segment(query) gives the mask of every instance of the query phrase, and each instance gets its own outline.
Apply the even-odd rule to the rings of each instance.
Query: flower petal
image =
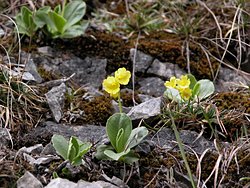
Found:
[[[130,79],[131,75],[130,71],[128,71],[123,67],[124,68],[119,68],[115,73],[115,79],[120,83],[118,84],[127,85]]]

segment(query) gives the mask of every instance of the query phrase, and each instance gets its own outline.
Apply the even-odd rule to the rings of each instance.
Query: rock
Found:
[[[100,89],[98,89],[90,85],[87,86],[83,87],[84,91],[86,91],[86,92],[82,97],[82,99],[89,101],[93,101],[91,100],[95,99],[95,97],[101,96],[104,94],[98,90]]]
[[[41,47],[37,48],[37,51],[43,55],[51,57],[55,57],[56,53],[55,53],[54,49],[49,46],[43,46],[45,47]]]
[[[41,155],[56,155],[56,151],[51,143],[50,143],[46,145],[41,153]]]
[[[75,188],[119,188],[119,187],[107,182],[103,181],[99,181],[91,182],[92,183],[88,182],[84,181],[85,180],[81,180],[77,183],[77,187]]]
[[[119,187],[107,182],[103,181],[88,182],[83,180],[81,180],[76,183],[70,181],[66,179],[58,178],[51,180],[51,182],[45,187],[44,188],[77,188],[119,188]]]
[[[186,74],[186,72],[179,68],[180,67],[176,64],[164,62],[164,63],[161,62],[157,59],[154,60],[154,61],[147,71],[147,73],[153,74],[162,78],[166,80],[173,76],[179,77]]]
[[[138,72],[141,73],[145,73],[148,68],[152,63],[153,61],[153,57],[142,52],[138,50],[137,50],[135,62],[135,72],[138,73]],[[135,49],[133,48],[131,49],[130,50],[130,58],[133,63],[134,59]]]
[[[75,80],[80,84],[89,84],[96,88],[97,88],[101,87],[102,83],[106,76],[106,71],[105,71],[107,63],[107,60],[105,59],[92,58],[86,57],[84,60],[74,56],[71,57],[71,58],[60,63],[59,67],[59,71],[64,75],[69,76],[75,73],[74,80]]]
[[[124,188],[129,188],[128,185],[125,184],[123,180],[120,179],[115,176],[111,177],[113,178],[108,177],[104,172],[101,177],[102,177],[102,180],[103,178],[106,183],[106,181],[112,183],[113,185],[117,185],[113,188],[115,188],[116,186]],[[100,182],[104,182],[102,181],[97,181]]]
[[[59,134],[65,137],[69,138],[70,136],[74,136],[78,137],[81,141],[89,141],[96,142],[100,140],[106,133],[105,127],[92,125],[73,126],[61,124],[53,123],[55,122],[51,122],[47,121],[49,122],[45,122],[43,127],[41,127],[37,128],[39,132],[43,130],[40,129],[45,129],[50,132],[54,134]]]
[[[25,153],[30,154],[37,155],[41,153],[43,149],[43,145],[41,144],[37,144],[33,146],[26,148],[28,147],[22,147],[21,150],[20,148],[18,152],[21,153]]]
[[[36,165],[40,166],[38,165],[43,165],[48,164],[52,161],[56,160],[60,160],[60,157],[55,156],[51,156],[47,155],[49,156],[39,157],[38,158],[34,160],[32,164]]]
[[[44,53],[45,55],[43,56],[40,54],[33,55],[34,62],[38,65],[43,67],[46,71],[54,72],[60,75],[60,74],[66,76],[64,77],[69,77],[74,74],[73,81],[79,84],[80,85],[90,85],[98,89],[102,86],[101,85],[103,80],[106,76],[106,71],[105,71],[107,63],[107,59],[101,59],[94,57],[87,57],[84,59],[82,59],[69,52],[65,51],[57,51],[53,49],[48,48],[48,49],[44,48],[46,49],[40,49],[40,53]]]
[[[198,139],[199,134],[193,131],[185,130],[181,130],[179,133],[182,140],[183,144],[190,146],[193,150],[199,154],[202,154],[207,148],[211,148],[209,149],[213,150],[215,149],[213,142],[209,141],[202,136],[201,135]],[[163,148],[170,149],[168,148],[172,148],[177,145],[172,141],[176,141],[176,138],[173,130],[169,128],[163,128],[152,137],[152,141],[153,141],[158,145]]]
[[[2,37],[6,34],[4,30],[1,28],[0,29],[0,39]]]
[[[11,140],[10,139],[10,134],[9,134],[7,129],[5,128],[0,128],[0,146],[8,146],[8,144],[9,144]]]
[[[112,104],[114,111],[113,109],[114,113],[119,113],[120,112],[119,107],[118,101],[117,103],[115,100],[112,100]],[[131,107],[126,107],[122,106],[122,112],[127,113],[131,110]]]
[[[142,103],[154,98],[155,97],[153,97],[149,95],[142,94],[138,94],[138,96],[140,100]]]
[[[147,155],[151,153],[156,146],[155,142],[151,141],[149,136],[145,138],[140,144],[135,147],[136,154],[137,153]],[[147,139],[148,138],[150,139]]]
[[[233,70],[226,67],[221,67],[218,75],[218,79],[215,84],[216,93],[217,92],[229,91],[231,86],[232,87],[235,84],[241,84],[249,85],[250,83],[250,78],[246,78],[239,74],[238,74],[236,70]]]
[[[30,58],[26,64],[25,67],[25,71],[27,72],[24,72],[24,74],[22,78],[25,80],[31,80],[36,82],[37,83],[41,83],[43,80],[37,71],[37,68],[35,64],[34,63],[32,58]],[[32,77],[26,77],[29,75],[25,75],[29,73]],[[33,79],[31,78],[33,77]]]
[[[23,157],[24,161],[25,161],[32,165],[34,164],[35,158],[34,158],[30,155],[26,153],[22,153],[23,155]]]
[[[63,110],[65,95],[67,89],[65,84],[63,82],[62,84],[56,87],[54,87],[48,92],[45,95],[51,111],[52,111],[52,114],[56,122],[59,122],[61,119],[63,115],[62,108]]]
[[[162,95],[166,89],[164,85],[164,81],[162,79],[155,77],[150,77],[142,79],[138,82],[141,87],[138,90],[143,93],[148,95],[158,97]]]
[[[143,119],[146,120],[150,118],[154,117],[161,114],[161,97],[157,97],[145,102],[138,105],[134,107],[129,111],[127,115],[133,120],[139,120]]]
[[[24,175],[20,178],[17,181],[17,188],[43,188],[43,186],[41,182],[33,176],[30,172],[26,171]]]
[[[50,183],[46,186],[43,188],[76,188],[77,184],[66,179],[58,178],[54,179],[52,179]]]

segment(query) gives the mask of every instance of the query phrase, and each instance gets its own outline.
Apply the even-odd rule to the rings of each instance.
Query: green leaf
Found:
[[[201,79],[203,80],[199,80],[197,83],[201,84],[200,85],[199,91],[197,95],[197,96],[199,99],[200,100],[204,99],[213,94],[215,90],[215,88],[213,82],[207,79]]]
[[[123,140],[124,130],[122,127],[118,132],[116,138],[116,146],[117,150],[121,152],[124,148],[122,147],[123,145]]]
[[[131,150],[131,151],[122,157],[122,159],[125,163],[129,164],[133,164],[133,163],[138,161],[139,159],[137,155]]]
[[[104,154],[113,160],[117,161],[123,156],[129,153],[130,149],[128,149],[119,153],[115,153],[114,151],[110,150],[106,150],[105,149]]]
[[[191,74],[187,74],[189,81],[190,79],[190,84],[189,88],[192,89],[193,89],[197,82],[196,78]]]
[[[128,140],[127,147],[128,148],[132,148],[139,144],[148,134],[148,131],[146,127],[138,127],[134,129],[133,129]]]
[[[192,99],[196,97],[194,96],[197,96],[200,90],[200,83],[197,82],[194,87],[192,91]]]
[[[34,23],[40,28],[41,28],[46,24],[48,19],[49,19],[48,16],[49,11],[51,11],[51,8],[49,6],[45,6],[37,10],[34,15]]]
[[[68,142],[63,136],[59,135],[53,135],[52,140],[52,142],[53,146],[58,154],[63,157],[64,160],[67,160],[67,156],[68,148],[69,145]]]
[[[24,5],[21,9],[21,11],[22,19],[26,26],[29,26],[30,22],[30,16],[32,16],[32,11],[28,8],[25,6]]]
[[[55,12],[60,15],[61,15],[62,11],[60,3],[59,5],[58,5],[54,8],[54,12]]]
[[[79,147],[76,139],[74,138],[76,137],[71,137],[69,143],[67,155],[67,159],[72,163],[78,151]]]
[[[87,21],[83,21],[81,25],[74,25],[67,29],[65,31],[60,37],[63,38],[73,38],[81,35],[84,34],[86,29],[87,29],[89,22]]]
[[[182,100],[182,99],[178,90],[173,88],[168,88],[164,93],[164,95],[168,98],[177,102],[181,102]]]
[[[27,28],[25,23],[23,22],[21,13],[19,13],[18,15],[17,13],[16,19],[16,23],[18,28],[18,32],[22,34],[25,34],[29,36],[31,35],[27,32]]]
[[[60,15],[53,11],[50,11],[48,14],[50,19],[49,20],[47,24],[52,30],[53,31],[56,33],[57,32],[61,34],[62,33],[64,33],[64,27],[67,21]],[[52,33],[53,35],[53,32]]]
[[[78,156],[82,156],[88,152],[92,146],[92,144],[88,142],[81,144],[79,148],[79,151]]]
[[[90,149],[92,146],[92,144],[88,142],[84,143],[80,145],[79,146],[79,151],[76,156],[73,160],[72,164],[74,165],[78,165],[82,164],[82,159],[83,155],[87,153]],[[79,142],[78,143],[79,145]]]
[[[115,113],[117,114],[113,114],[107,121],[106,126],[106,131],[110,141],[115,150],[119,153],[125,149],[127,141],[131,133],[132,129],[132,122],[131,120],[126,114],[122,113]],[[119,132],[122,128],[124,130],[122,135],[120,135],[119,142],[118,144],[117,141],[117,136]]]
[[[115,149],[110,145],[99,145],[97,148],[97,153],[96,151],[95,157],[99,160],[111,160],[111,158],[110,158],[106,155],[104,153],[105,150],[110,150]]]
[[[75,24],[80,21],[85,14],[86,10],[86,3],[82,1],[70,1],[65,7],[64,11],[64,15],[62,15],[67,21],[67,22],[65,26],[64,30],[66,30]]]
[[[18,28],[19,33],[24,34],[25,34],[31,37],[36,32],[37,28],[37,27],[33,20],[33,12],[25,6],[24,5],[21,9],[21,12],[17,14],[16,19],[16,21]]]

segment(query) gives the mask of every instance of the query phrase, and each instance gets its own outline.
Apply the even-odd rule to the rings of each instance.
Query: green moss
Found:
[[[134,105],[133,100],[133,96],[132,91],[126,90],[124,91],[122,91],[120,95],[121,95],[122,103],[122,105],[126,107],[130,107]],[[138,96],[138,92],[135,92],[134,96],[135,98],[135,102],[137,103],[141,103],[141,101],[139,97]]]
[[[249,127],[249,121],[244,117],[244,113],[250,113],[250,93],[232,92],[222,92],[215,96],[214,101],[215,105],[218,107],[220,118],[228,134],[228,137],[232,140],[236,139],[239,136],[245,132],[242,132],[243,126],[245,126]]]
[[[112,114],[113,110],[111,102],[112,99],[110,97],[106,96],[97,96],[99,97],[95,97],[93,100],[89,101],[82,101],[79,105],[79,109],[83,110],[85,114],[85,121],[89,123],[95,123],[105,125],[107,120]]]
[[[218,106],[220,110],[226,109],[229,110],[239,110],[243,113],[250,113],[250,93],[231,92],[223,92],[221,93],[220,93],[216,96],[214,101],[215,101],[216,106]]]

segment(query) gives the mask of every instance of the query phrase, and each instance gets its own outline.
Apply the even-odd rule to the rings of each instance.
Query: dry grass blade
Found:
[[[202,172],[201,163],[206,154],[209,150],[210,149],[206,149],[201,155],[198,159],[196,172],[196,176],[198,177],[197,185],[199,186],[201,182],[201,174]]]
[[[220,26],[220,24],[217,18],[212,10],[203,2],[199,0],[197,0],[197,4],[198,3],[207,9],[208,11],[213,17],[218,28],[219,32],[220,39],[222,43],[224,43],[223,39],[222,30]]]
[[[214,140],[214,144],[216,148],[219,153],[218,157],[216,161],[216,163],[212,171],[207,179],[203,182],[202,187],[202,188],[206,186],[206,184],[211,178],[214,173],[214,188],[216,188],[217,184],[218,174],[218,172],[220,168],[220,164],[223,158],[223,154],[220,153],[220,150],[217,145],[216,140],[215,138]]]

